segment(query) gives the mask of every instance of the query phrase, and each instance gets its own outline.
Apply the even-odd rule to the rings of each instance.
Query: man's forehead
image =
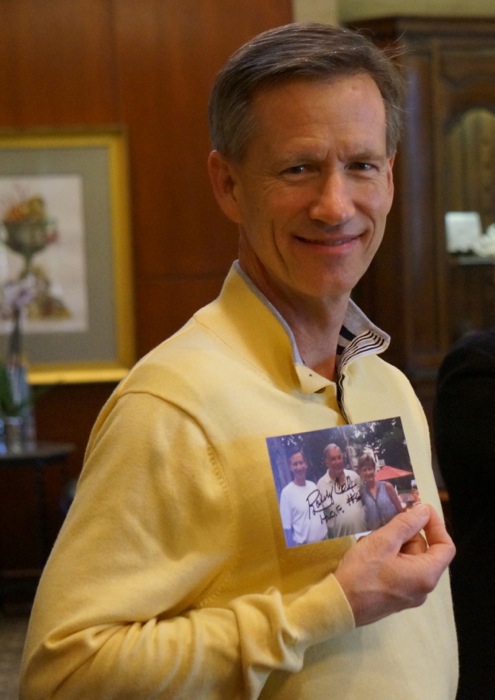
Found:
[[[283,144],[284,148],[296,150],[299,156],[307,147],[311,157],[318,142],[328,136],[343,134],[349,140],[349,134],[342,129],[351,122],[356,122],[356,131],[352,132],[352,150],[366,152],[377,150],[376,138],[383,138],[385,147],[387,122],[385,104],[376,82],[366,72],[329,80],[293,80],[261,88],[253,97],[250,110],[253,120],[251,136],[264,134],[270,141],[263,148]],[[329,94],[336,87],[339,93]]]

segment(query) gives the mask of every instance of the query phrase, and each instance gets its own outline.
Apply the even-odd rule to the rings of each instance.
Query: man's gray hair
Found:
[[[379,48],[361,33],[340,27],[317,23],[292,23],[263,32],[241,47],[231,56],[218,74],[211,93],[209,107],[210,136],[213,148],[237,163],[243,159],[250,136],[256,127],[250,108],[254,96],[263,89],[295,80],[331,81],[339,78],[367,74],[375,81],[383,98],[386,114],[387,136],[387,155],[391,157],[396,151],[402,126],[402,104],[404,96],[404,81],[390,54]]]

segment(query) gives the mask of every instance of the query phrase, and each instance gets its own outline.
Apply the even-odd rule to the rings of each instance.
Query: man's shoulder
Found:
[[[345,371],[346,378],[359,384],[359,386],[372,386],[376,384],[386,384],[381,387],[386,389],[390,381],[394,384],[410,384],[409,380],[402,370],[377,354],[371,354],[356,357],[353,362],[346,366]]]
[[[356,484],[360,484],[361,482],[361,478],[357,472],[355,470],[346,468],[345,470],[344,468],[344,474],[349,480],[353,480]]]
[[[196,323],[194,316],[184,327],[151,350],[137,362],[120,384],[118,393],[135,392],[147,392],[165,397],[169,395],[186,397],[190,393],[194,394],[197,400],[206,387],[221,386],[221,377],[227,370],[229,358],[224,346],[202,326]]]
[[[282,489],[281,493],[285,492],[301,490],[307,490],[316,489],[317,485],[313,481],[306,479],[304,486],[300,486],[291,481]]]
[[[318,479],[317,483],[317,487],[320,487],[320,485],[325,485],[329,483],[330,482],[330,478],[327,471]]]

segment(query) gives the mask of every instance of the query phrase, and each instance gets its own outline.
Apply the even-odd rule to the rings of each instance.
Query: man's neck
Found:
[[[338,339],[347,310],[350,294],[344,294],[330,298],[321,298],[294,294],[288,287],[275,289],[272,281],[268,281],[265,271],[259,266],[243,265],[242,246],[239,255],[239,264],[251,280],[280,314],[292,330],[300,355],[305,365],[333,382],[336,377]]]
[[[339,486],[343,486],[346,482],[346,478],[345,471],[343,471],[341,475],[338,475],[334,477],[331,475],[329,471],[327,471],[329,479],[335,483]]]
[[[297,310],[289,306],[278,309],[293,331],[297,346],[302,359],[306,365],[331,381],[335,381],[337,365],[337,349],[339,336],[347,308],[348,299],[343,299],[340,303],[313,305],[308,304],[304,309],[302,303]]]

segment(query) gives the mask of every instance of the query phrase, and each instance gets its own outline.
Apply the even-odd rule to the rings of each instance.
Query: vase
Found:
[[[30,385],[28,379],[28,369],[22,351],[22,340],[20,312],[17,308],[13,313],[13,328],[9,340],[8,351],[5,365],[13,403],[17,407],[15,415],[7,416],[5,420],[5,437],[7,448],[19,451],[19,443],[21,448],[28,449],[34,447],[36,443],[36,425]]]
[[[23,429],[23,418],[20,416],[7,416],[4,420],[4,439],[7,452],[12,453],[17,453],[22,452],[24,448]]]

